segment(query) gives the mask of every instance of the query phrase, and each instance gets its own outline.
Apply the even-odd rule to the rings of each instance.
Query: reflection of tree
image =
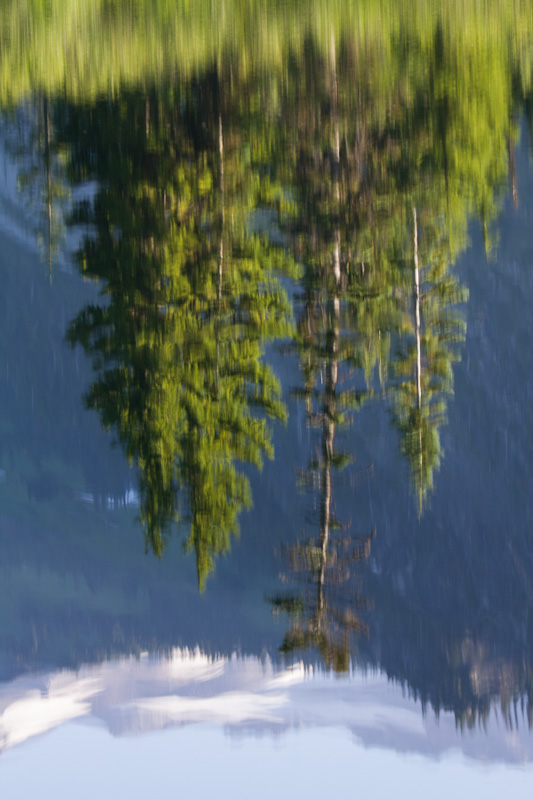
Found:
[[[287,654],[299,649],[317,647],[327,666],[339,670],[347,670],[350,653],[350,634],[368,630],[357,614],[365,603],[354,588],[351,565],[369,556],[371,535],[362,539],[348,535],[336,520],[333,509],[333,473],[351,461],[348,454],[336,450],[334,444],[336,426],[343,423],[346,408],[362,401],[362,395],[339,391],[339,363],[343,350],[339,335],[340,302],[335,275],[335,257],[331,275],[326,268],[326,277],[333,278],[329,290],[318,285],[310,286],[300,323],[298,343],[307,384],[300,395],[305,399],[309,425],[321,429],[321,443],[316,459],[311,462],[303,477],[304,482],[320,493],[319,537],[303,539],[287,550],[291,575],[300,579],[304,585],[303,594],[276,596],[272,601],[275,606],[290,613],[292,623],[280,649]],[[316,387],[316,380],[322,376],[324,383],[322,393]]]
[[[19,164],[18,179],[18,188],[27,206],[32,228],[51,272],[53,259],[57,252],[65,233],[64,219],[69,193],[60,150],[55,141],[50,100],[45,96],[20,110],[16,119],[16,136],[8,136],[8,150]]]
[[[449,254],[446,250],[446,239],[439,239],[439,231],[431,228],[425,231],[428,245],[419,252],[419,222],[417,210],[413,206],[413,246],[412,291],[402,339],[403,347],[393,365],[398,381],[391,391],[394,415],[401,437],[401,448],[409,463],[414,490],[421,515],[427,494],[433,485],[433,475],[440,462],[441,450],[439,430],[446,417],[446,396],[453,393],[453,380],[452,363],[458,359],[457,344],[464,341],[465,324],[456,309],[457,304],[466,300],[467,292],[449,270]]]
[[[75,184],[93,176],[100,180],[97,195],[76,211],[77,220],[94,226],[79,254],[84,274],[102,279],[107,297],[100,305],[86,308],[73,324],[70,336],[94,355],[97,374],[88,399],[140,469],[143,520],[151,547],[161,553],[173,518],[189,518],[188,548],[195,551],[200,585],[236,529],[239,513],[250,501],[249,484],[234,462],[258,463],[272,451],[268,431],[253,409],[282,416],[277,383],[259,360],[261,342],[287,332],[288,306],[265,266],[273,254],[245,223],[260,194],[263,207],[273,200],[293,214],[289,243],[305,266],[302,287],[304,302],[295,342],[301,366],[309,424],[319,431],[318,455],[304,475],[320,495],[319,535],[289,550],[290,567],[306,580],[304,595],[278,599],[294,612],[286,647],[318,646],[330,664],[345,665],[350,630],[358,630],[360,599],[346,578],[350,565],[368,553],[369,538],[353,539],[335,522],[335,474],[350,458],[336,449],[340,427],[361,402],[387,383],[402,452],[408,460],[420,512],[428,497],[441,456],[440,434],[453,384],[452,369],[465,329],[454,308],[466,295],[451,271],[458,254],[466,247],[469,219],[479,217],[488,247],[497,194],[509,165],[515,194],[513,113],[529,79],[519,61],[524,44],[507,17],[502,35],[481,25],[473,4],[467,3],[456,21],[434,9],[413,21],[392,22],[376,5],[363,10],[378,24],[346,25],[344,15],[356,6],[342,3],[329,10],[316,2],[317,36],[308,23],[287,24],[285,3],[274,13],[264,62],[250,56],[256,43],[226,23],[227,49],[214,61],[225,66],[209,72],[202,2],[198,5],[197,46],[178,48],[167,74],[196,74],[185,87],[146,93],[118,92],[109,104],[92,102],[104,85],[120,86],[151,59],[151,75],[164,71],[148,49],[136,52],[138,25],[116,46],[103,47],[106,59],[90,87],[75,83],[81,73],[74,69],[66,91],[84,101],[63,114],[62,135],[72,151],[71,176]],[[462,636],[451,630],[440,652],[443,673],[430,660],[437,648],[424,646],[449,595],[432,587],[431,597],[439,598],[425,632],[420,634],[421,604],[410,632],[405,622],[414,617],[408,603],[396,642],[390,674],[402,675],[442,707],[463,690],[462,705],[469,704],[461,658]],[[41,159],[50,188],[49,113],[41,115]],[[259,149],[266,158],[260,182],[252,164]],[[407,537],[403,536],[390,574],[397,576]],[[63,89],[63,82],[50,70],[42,85]],[[379,602],[384,603],[385,577],[380,576]],[[226,9],[240,14],[240,3],[226,2]],[[427,659],[413,679],[415,659]],[[399,345],[390,365],[389,341]],[[392,627],[397,619],[395,604],[388,612]],[[380,663],[384,665],[385,637],[382,633]],[[404,650],[410,650],[411,664],[403,664]],[[471,620],[472,602],[461,617]],[[113,59],[123,58],[117,74]],[[530,13],[522,29],[531,30]],[[139,87],[150,82],[143,72]]]
[[[237,460],[260,466],[263,456],[272,457],[269,429],[257,412],[284,418],[279,386],[269,367],[261,359],[261,342],[289,333],[290,308],[285,295],[269,270],[270,249],[260,237],[248,234],[246,225],[253,199],[249,168],[243,161],[243,146],[223,124],[223,109],[217,99],[217,83],[209,77],[181,100],[165,107],[162,97],[123,96],[115,105],[101,104],[88,111],[69,109],[64,134],[73,143],[72,173],[77,179],[93,173],[101,185],[93,201],[79,206],[74,220],[94,227],[78,254],[83,275],[101,279],[108,302],[85,308],[72,323],[68,337],[92,353],[98,376],[87,395],[88,406],[97,409],[105,425],[115,430],[130,460],[140,468],[141,516],[150,546],[160,555],[173,519],[188,517],[190,528],[185,548],[195,551],[200,587],[213,567],[213,556],[228,549],[241,510],[252,504],[247,478],[234,467]]]
[[[287,114],[298,131],[298,144],[294,147],[292,179],[299,174],[297,195],[308,209],[313,208],[302,238],[330,243],[333,273],[338,276],[341,297],[349,309],[347,326],[359,330],[353,342],[365,344],[352,352],[351,367],[363,367],[368,387],[376,364],[383,385],[387,379],[390,340],[400,341],[400,351],[394,359],[390,389],[395,421],[401,432],[401,450],[408,459],[420,512],[441,457],[439,429],[445,418],[445,399],[454,386],[451,365],[459,353],[453,343],[464,340],[464,325],[454,308],[467,294],[450,271],[458,252],[465,247],[468,215],[478,211],[487,232],[496,210],[494,189],[501,183],[507,121],[503,119],[500,134],[492,145],[483,147],[477,131],[471,135],[463,129],[469,114],[450,77],[456,72],[458,53],[445,47],[442,29],[437,25],[430,53],[429,104],[420,93],[408,108],[402,100],[409,92],[406,77],[396,73],[393,83],[397,100],[383,113],[380,94],[369,92],[364,72],[359,76],[357,93],[349,90],[355,56],[344,41],[343,59],[338,58],[333,36],[328,63],[309,41],[301,64],[297,95],[287,97]],[[467,73],[464,95],[484,94],[480,86],[472,86]],[[483,118],[481,125],[487,136],[491,120]],[[407,40],[406,48],[415,48],[415,43]],[[413,233],[413,208],[417,217]]]
[[[453,388],[453,368],[466,332],[459,308],[468,293],[454,273],[454,262],[467,245],[467,227],[472,216],[480,220],[488,251],[490,226],[498,209],[498,191],[505,178],[509,136],[508,75],[486,51],[455,49],[438,30],[424,57],[431,79],[412,94],[399,75],[391,84],[399,93],[385,110],[376,108],[382,98],[377,91],[367,103],[362,72],[353,71],[357,88],[337,70],[338,96],[328,86],[329,69],[310,41],[298,70],[298,91],[287,102],[287,119],[295,118],[299,141],[291,154],[293,196],[299,204],[306,311],[299,326],[298,350],[305,379],[309,418],[323,429],[321,452],[307,474],[320,496],[320,534],[288,549],[289,577],[302,579],[305,589],[275,596],[274,602],[292,617],[283,650],[316,646],[329,664],[345,665],[349,648],[349,626],[342,626],[342,609],[357,609],[357,592],[341,594],[334,569],[345,559],[331,545],[336,536],[331,515],[335,466],[327,455],[327,445],[340,424],[327,425],[328,393],[335,385],[336,411],[340,415],[339,382],[331,383],[331,371],[366,363],[348,360],[342,340],[370,343],[391,335],[395,345],[388,394],[420,512],[428,498],[441,457],[440,434]],[[478,548],[461,538],[461,531],[438,530],[438,545],[415,539],[424,531],[416,524],[378,554],[380,568],[389,555],[384,571],[365,578],[365,596],[376,602],[378,635],[360,642],[360,649],[372,652],[375,666],[383,668],[436,708],[453,709],[462,725],[485,719],[493,697],[499,696],[507,716],[513,704],[531,695],[530,669],[526,662],[526,628],[510,632],[509,618],[492,599],[490,583],[499,584],[502,576],[476,576],[478,562],[497,572],[500,557],[490,558],[485,548],[485,534],[478,534]],[[417,63],[416,43],[406,34],[403,65]],[[513,618],[516,630],[531,599],[517,598]],[[471,657],[467,649],[469,626],[478,628]],[[495,92],[478,76],[493,73]],[[508,663],[499,661],[495,640],[508,655]],[[440,575],[434,561],[448,566]],[[335,274],[340,274],[341,291],[337,293]],[[503,629],[487,631],[501,619]],[[483,586],[474,604],[471,595]],[[338,355],[327,344],[328,333]],[[498,535],[493,554],[502,546]],[[344,55],[349,68],[350,49]],[[368,307],[365,325],[361,313]],[[338,163],[340,180],[334,181]]]
[[[339,338],[340,304],[334,277],[331,290],[322,292],[316,284],[308,295],[299,327],[299,344],[306,385],[301,395],[305,398],[309,425],[321,429],[321,443],[316,459],[311,462],[303,476],[303,481],[319,492],[319,538],[304,538],[288,549],[288,560],[292,577],[298,577],[304,584],[303,594],[281,595],[272,599],[274,605],[290,613],[291,623],[280,651],[287,653],[316,646],[327,665],[337,670],[347,670],[350,653],[350,634],[368,630],[357,614],[365,605],[354,584],[351,568],[354,563],[369,556],[371,535],[362,539],[349,535],[336,520],[333,509],[333,473],[351,461],[349,455],[334,449],[335,427],[344,421],[343,405],[363,401],[360,394],[356,399],[347,393],[339,392],[339,359],[342,355]],[[317,390],[316,381],[321,375],[324,381],[322,393]]]
[[[304,584],[303,594],[274,596],[272,604],[290,613],[291,623],[280,651],[285,653],[312,647],[317,647],[327,666],[340,670],[348,669],[352,634],[368,630],[358,615],[365,604],[359,593],[351,568],[354,563],[369,556],[371,535],[363,538],[349,536],[334,516],[333,474],[352,460],[350,455],[334,448],[336,427],[346,424],[348,412],[359,408],[362,402],[371,395],[370,379],[376,363],[381,362],[382,348],[376,346],[375,327],[369,320],[376,322],[380,314],[382,297],[363,270],[349,270],[348,263],[357,233],[350,217],[350,196],[358,177],[353,161],[341,153],[335,44],[332,40],[329,67],[324,81],[310,59],[307,64],[307,77],[310,94],[322,94],[329,111],[329,118],[322,127],[310,113],[313,106],[302,101],[296,112],[305,123],[305,130],[299,129],[294,183],[299,211],[297,223],[304,264],[304,300],[294,344],[299,356],[305,384],[295,395],[305,400],[308,424],[321,430],[321,442],[316,458],[309,465],[302,479],[320,493],[319,538],[304,538],[287,551],[292,577],[297,576]],[[365,388],[357,389],[353,375],[362,369],[367,380]]]
[[[293,51],[281,50],[288,73],[276,58],[256,71],[247,72],[247,43],[221,58],[217,70],[209,72],[204,63],[178,100],[152,96],[139,111],[129,136],[143,154],[139,161],[118,153],[100,103],[98,128],[90,126],[96,140],[88,143],[86,129],[75,130],[76,120],[70,120],[70,143],[80,151],[72,162],[76,181],[94,173],[93,156],[108,166],[101,173],[105,180],[119,181],[117,167],[111,163],[111,152],[125,181],[149,182],[151,197],[138,198],[134,213],[129,199],[125,216],[116,203],[110,218],[115,231],[135,228],[140,209],[158,208],[142,225],[156,224],[157,230],[140,235],[148,248],[169,237],[172,214],[184,214],[188,222],[197,214],[196,240],[209,231],[210,261],[217,257],[219,269],[209,277],[212,284],[227,273],[226,237],[245,236],[243,211],[255,205],[250,193],[261,194],[262,203],[271,202],[273,186],[277,191],[276,203],[290,207],[296,184],[299,203],[313,203],[315,216],[304,232],[311,240],[326,239],[331,246],[342,299],[356,301],[359,329],[366,325],[365,347],[352,357],[364,360],[367,381],[377,358],[384,383],[391,335],[398,327],[398,297],[403,294],[405,321],[409,318],[411,270],[403,268],[411,256],[412,208],[418,209],[427,248],[433,231],[439,248],[446,228],[449,265],[465,245],[468,218],[475,213],[481,218],[488,244],[490,224],[496,212],[495,189],[503,183],[506,166],[513,163],[513,106],[524,92],[523,79],[490,36],[483,48],[475,37],[460,37],[455,22],[439,12],[428,26],[411,25],[400,39],[386,25],[378,34],[336,33],[347,9],[341,5],[327,14],[331,24],[312,34],[297,26]],[[393,388],[394,415],[402,434],[402,449],[419,476],[413,480],[421,508],[440,458],[439,428],[444,418],[435,391],[431,414],[423,414],[428,393],[415,380],[418,406],[409,409],[408,353],[402,352],[396,364],[401,386]],[[423,349],[431,326],[424,316],[425,287],[414,304],[413,341]],[[250,151],[261,150],[265,165],[261,190],[250,179]],[[447,360],[428,353],[425,361],[421,354],[419,377],[434,385],[431,369]],[[199,166],[193,178],[186,160],[186,150]],[[249,111],[266,100],[263,119]],[[108,116],[123,129],[124,121],[116,110]],[[439,389],[441,401],[452,385]],[[179,179],[174,169],[177,162],[184,173]],[[162,130],[163,117],[167,120],[169,136]],[[114,105],[129,113],[122,99]],[[422,313],[417,334],[416,309]],[[419,268],[428,277],[426,261]],[[164,25],[157,13],[154,24]],[[198,35],[199,52],[205,49]],[[359,272],[360,282],[350,282]],[[281,22],[273,11],[272,22]]]

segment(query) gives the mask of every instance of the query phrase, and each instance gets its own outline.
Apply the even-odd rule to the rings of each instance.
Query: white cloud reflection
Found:
[[[0,685],[0,748],[4,750],[74,720],[100,722],[115,736],[130,735],[197,723],[208,723],[223,727],[232,735],[281,734],[286,731],[314,727],[339,727],[348,730],[364,745],[437,756],[453,748],[477,759],[519,762],[530,762],[533,742],[526,725],[510,731],[493,709],[487,728],[463,733],[457,731],[452,713],[441,713],[438,721],[430,710],[424,715],[420,703],[405,696],[401,689],[379,674],[356,673],[344,678],[314,670],[300,663],[288,668],[276,668],[270,661],[251,657],[211,657],[198,650],[176,649],[168,656],[147,656],[122,659],[72,671],[25,676]]]

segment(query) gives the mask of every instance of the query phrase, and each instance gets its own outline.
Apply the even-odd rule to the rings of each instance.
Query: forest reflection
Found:
[[[0,97],[9,111],[26,100],[32,135],[18,138],[22,188],[39,211],[39,233],[51,267],[66,227],[83,233],[75,259],[81,275],[101,283],[102,301],[82,308],[67,330],[70,343],[82,346],[93,360],[94,377],[86,399],[138,469],[141,520],[147,547],[160,557],[174,526],[184,529],[185,550],[194,553],[200,590],[238,531],[241,512],[252,504],[248,467],[274,457],[271,421],[288,419],[281,384],[263,356],[268,345],[278,345],[298,358],[301,382],[291,395],[301,404],[317,442],[316,453],[299,480],[316,495],[318,537],[307,534],[286,549],[285,588],[269,600],[291,618],[281,651],[317,649],[328,667],[346,670],[358,636],[369,631],[361,612],[373,606],[365,591],[363,565],[380,530],[361,530],[356,516],[348,522],[335,517],[335,475],[350,466],[354,454],[338,447],[337,431],[357,422],[358,409],[377,400],[388,413],[409,471],[411,491],[419,518],[429,504],[443,454],[441,438],[466,331],[464,308],[469,296],[454,267],[467,246],[469,224],[479,221],[488,255],[494,245],[494,225],[508,180],[517,203],[514,159],[518,114],[532,112],[531,66],[524,54],[531,39],[531,19],[522,5],[514,18],[499,5],[500,25],[486,25],[480,4],[466,3],[459,18],[434,10],[408,26],[402,12],[391,10],[388,29],[370,2],[366,27],[348,3],[334,3],[325,22],[318,19],[323,4],[314,2],[309,25],[299,21],[297,2],[272,11],[270,33],[261,35],[248,2],[226,3],[229,20],[249,22],[252,35],[222,19],[219,44],[213,40],[206,3],[185,14],[192,44],[174,54],[162,34],[170,22],[168,3],[119,3],[113,15],[90,3],[84,11],[73,1],[57,5],[58,26],[97,29],[106,21],[105,37],[116,37],[119,65],[103,58],[98,76],[88,70],[90,57],[81,44],[70,76],[57,61],[38,77],[34,99],[28,100],[24,59],[12,57]],[[1,19],[21,48],[30,47],[14,13]],[[48,18],[30,43],[38,54],[50,32]],[[134,26],[119,11],[134,8],[138,18]],[[65,213],[65,197],[86,193]],[[149,57],[160,37],[162,42],[154,69]]]

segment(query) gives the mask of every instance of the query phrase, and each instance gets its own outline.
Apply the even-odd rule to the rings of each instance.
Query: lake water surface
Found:
[[[354,795],[365,797],[530,797],[533,776],[533,354],[531,330],[533,299],[533,3],[404,1],[120,0],[5,0],[0,9],[0,770],[1,798],[140,797],[175,792],[189,798]]]

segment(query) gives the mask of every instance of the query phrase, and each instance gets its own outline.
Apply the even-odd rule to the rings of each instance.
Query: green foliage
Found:
[[[440,433],[465,330],[456,308],[467,296],[452,272],[456,258],[466,247],[469,221],[476,216],[482,222],[488,251],[516,131],[517,105],[531,95],[530,3],[469,2],[437,8],[420,0],[310,3],[295,2],[124,0],[51,0],[47,7],[28,1],[4,3],[0,12],[0,103],[7,109],[39,91],[54,110],[39,155],[51,178],[51,165],[61,163],[61,179],[46,182],[49,220],[55,184],[59,198],[64,174],[74,187],[96,178],[96,196],[76,205],[71,221],[90,230],[78,255],[82,274],[103,281],[105,301],[82,311],[68,334],[93,354],[97,378],[87,398],[140,469],[143,520],[149,546],[161,554],[173,519],[189,521],[187,548],[196,552],[200,585],[212,567],[212,555],[227,550],[241,510],[251,505],[248,482],[234,464],[240,461],[259,466],[273,452],[264,415],[284,418],[279,383],[261,359],[263,342],[292,337],[303,380],[296,394],[305,401],[309,424],[322,429],[322,455],[309,470],[323,482],[352,458],[334,448],[335,431],[379,392],[387,392],[421,513],[441,458]],[[296,329],[291,328],[291,306],[274,271],[301,281],[302,299]],[[420,295],[415,304],[413,290],[413,208],[418,212]],[[35,184],[34,174],[21,175],[26,187]]]
[[[84,276],[101,280],[106,302],[85,308],[71,324],[69,338],[92,354],[97,377],[87,397],[88,406],[98,411],[105,426],[114,430],[130,460],[137,464],[140,473],[141,517],[148,545],[160,556],[174,519],[189,522],[185,550],[195,552],[200,589],[214,566],[213,557],[229,549],[231,536],[237,534],[239,512],[252,504],[248,481],[235,465],[242,461],[260,467],[264,456],[272,458],[273,450],[266,421],[259,412],[284,420],[279,383],[261,358],[263,342],[291,335],[291,309],[285,293],[271,270],[271,246],[258,234],[248,234],[246,222],[254,201],[254,180],[246,181],[243,149],[229,122],[226,129],[219,114],[212,139],[199,140],[195,126],[204,131],[205,120],[195,118],[197,111],[185,96],[182,114],[175,116],[175,99],[164,107],[161,95],[151,101],[135,94],[124,94],[116,105],[98,104],[87,111],[74,107],[64,108],[61,136],[72,147],[69,172],[74,182],[95,176],[100,188],[93,199],[76,207],[72,222],[88,224],[94,232],[87,236],[77,257]],[[213,100],[214,88],[206,83],[205,92]],[[210,115],[209,103],[199,113]]]
[[[444,46],[457,42],[462,52],[484,49],[488,73],[469,73],[468,63],[460,63],[459,79],[471,75],[493,87],[493,63],[514,57],[517,78],[531,86],[531,3],[499,0],[453,1],[440,6],[419,0],[363,0],[355,4],[346,0],[290,0],[196,0],[81,0],[4,0],[0,12],[0,103],[13,105],[35,91],[64,92],[70,98],[92,100],[105,93],[115,95],[125,88],[150,85],[156,79],[179,72],[191,76],[224,59],[238,61],[248,76],[259,69],[288,72],[287,51],[299,58],[305,55],[308,38],[318,42],[323,54],[329,47],[332,34],[342,46],[343,56],[351,55],[360,72],[365,94],[374,96],[374,108],[384,120],[387,108],[399,98],[397,92],[398,75],[402,72],[408,85],[402,100],[416,98],[416,81],[425,81],[430,73],[428,61],[436,25],[442,25]]]

